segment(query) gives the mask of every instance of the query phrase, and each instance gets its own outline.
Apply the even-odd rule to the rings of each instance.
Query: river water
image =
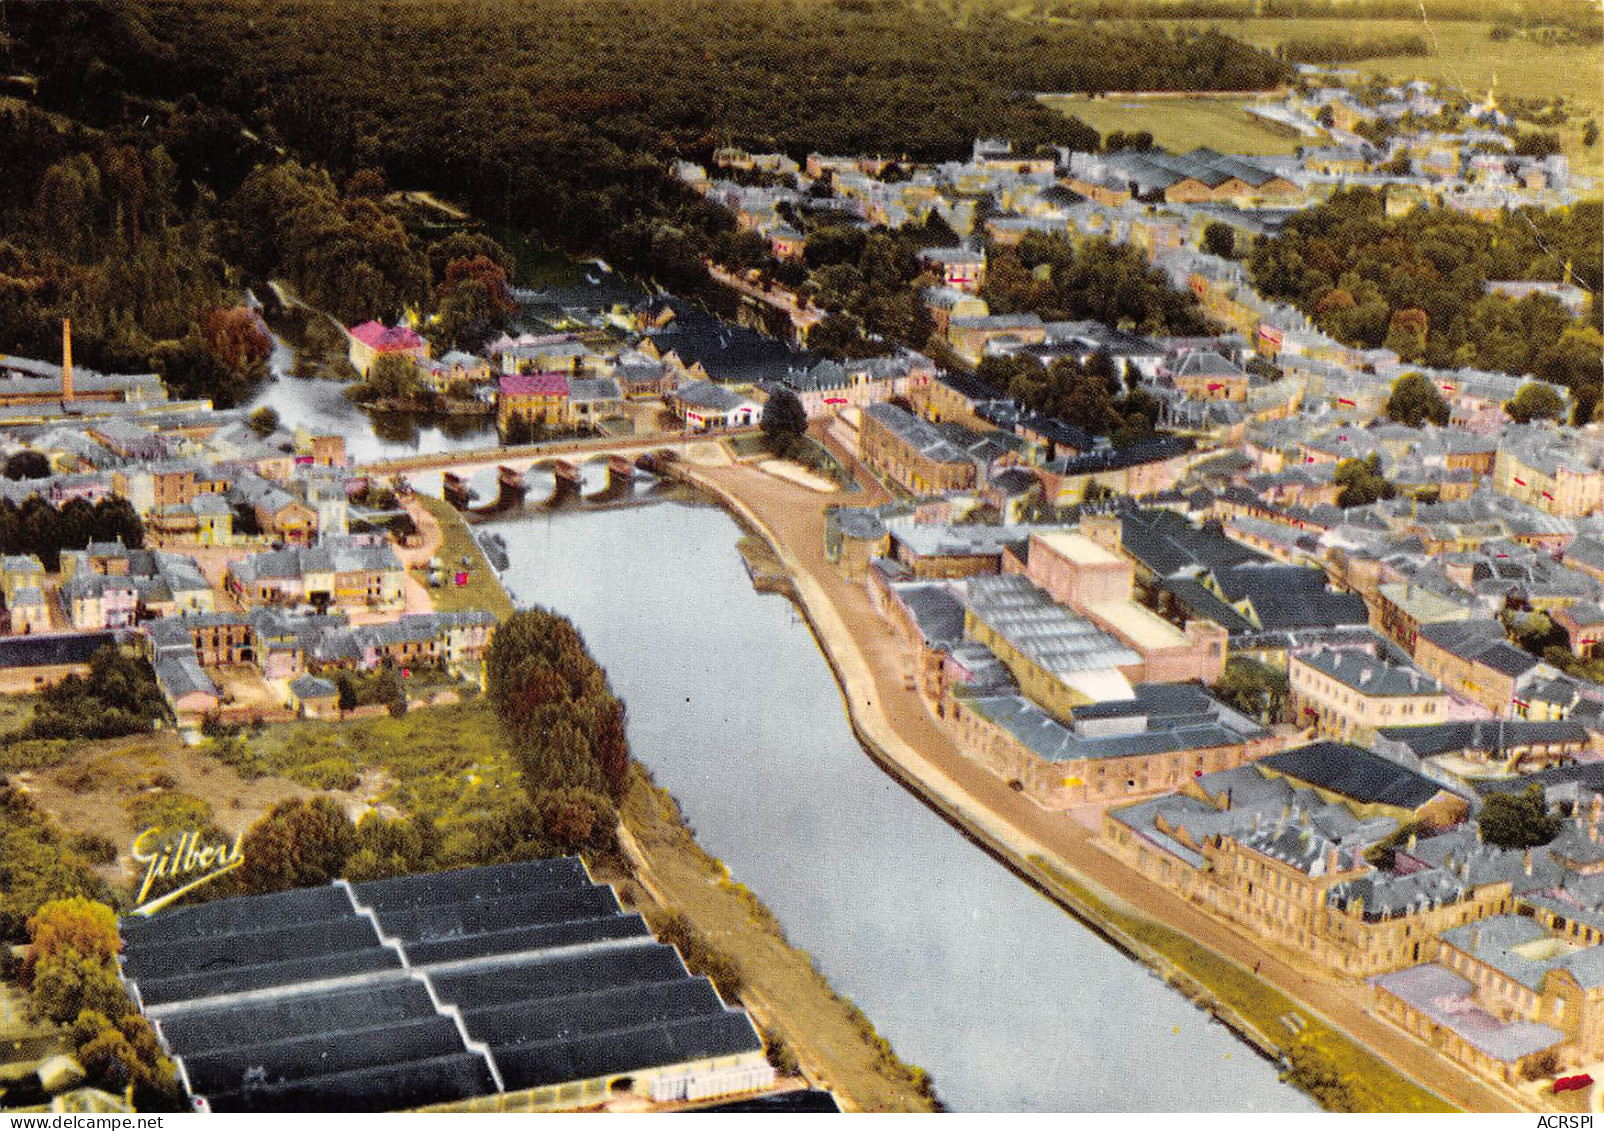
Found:
[[[739,528],[716,507],[669,504],[520,519],[492,525],[507,541],[513,566],[504,579],[518,603],[550,606],[574,620],[627,706],[631,750],[679,800],[699,841],[772,908],[793,943],[812,954],[833,986],[856,1001],[901,1056],[930,1070],[942,1101],[961,1111],[1310,1111],[1312,1101],[1278,1081],[1275,1069],[1136,963],[1131,962],[1007,871],[888,777],[864,753],[849,729],[839,691],[810,631],[783,597],[754,592],[735,548]]]

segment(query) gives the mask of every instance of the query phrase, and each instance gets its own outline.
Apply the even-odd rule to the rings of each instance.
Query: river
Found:
[[[784,597],[754,592],[734,547],[740,530],[716,507],[669,504],[518,519],[490,526],[506,539],[514,566],[505,579],[517,602],[548,605],[574,620],[626,704],[632,751],[679,800],[699,842],[771,906],[794,944],[813,954],[836,990],[855,1000],[902,1057],[930,1070],[942,1101],[959,1111],[1312,1111],[1313,1101],[1277,1080],[1276,1070],[1141,966],[1130,961],[1014,876],[882,772],[860,748],[849,727],[834,679],[809,630]]]

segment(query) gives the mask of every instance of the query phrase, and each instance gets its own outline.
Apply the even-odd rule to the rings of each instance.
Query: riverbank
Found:
[[[845,1111],[924,1112],[939,1110],[928,1074],[901,1061],[859,1008],[837,994],[808,954],[791,944],[774,914],[744,885],[732,879],[728,868],[698,844],[675,799],[637,763],[620,810],[623,849],[634,868],[623,892],[655,924],[665,915],[682,914],[717,953],[732,961],[740,972],[740,999],[768,1039],[777,1036],[804,1076],[815,1086],[832,1089]]]
[[[687,476],[769,544],[790,575],[796,602],[836,675],[853,729],[869,754],[977,842],[1116,944],[1165,976],[1271,1056],[1288,1058],[1290,1079],[1328,1107],[1370,1110],[1520,1110],[1522,1098],[1473,1078],[1369,1013],[1361,990],[1279,951],[1274,951],[1120,865],[1096,846],[1089,830],[1034,806],[960,753],[915,692],[900,685],[903,662],[897,643],[873,611],[862,588],[845,582],[823,559],[823,522],[817,497],[748,468],[688,470]]]
[[[621,897],[641,910],[655,924],[672,915],[682,915],[705,941],[740,969],[742,1002],[767,1036],[778,1036],[810,1083],[833,1090],[844,1109],[860,1111],[938,1111],[928,1074],[900,1060],[861,1010],[835,992],[808,954],[790,944],[776,917],[747,888],[731,879],[728,867],[700,846],[671,794],[657,786],[644,766],[634,760],[628,792],[620,806],[621,846],[633,869],[627,873],[596,875],[619,886]],[[484,557],[460,513],[442,500],[415,494],[425,516],[439,528],[439,554],[450,562],[467,553],[474,562],[468,588],[438,590],[465,606],[489,608],[504,620],[515,608],[513,600]],[[675,484],[670,492],[675,498],[689,494],[689,489]]]

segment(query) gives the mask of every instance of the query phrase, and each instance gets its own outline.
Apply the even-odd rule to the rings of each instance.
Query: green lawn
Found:
[[[1128,132],[1147,130],[1153,135],[1156,144],[1181,153],[1203,144],[1224,153],[1285,154],[1294,152],[1300,140],[1262,124],[1242,110],[1249,100],[1241,98],[1098,98],[1053,95],[1042,98],[1049,105],[1079,119],[1104,135],[1116,130]]]
[[[241,737],[261,767],[291,778],[332,765],[352,766],[356,771],[383,770],[383,777],[371,803],[392,805],[405,815],[423,811],[438,817],[440,831],[452,853],[466,850],[477,828],[525,800],[517,770],[491,708],[480,699],[463,704],[415,710],[398,719],[387,716],[332,722],[306,720],[272,725]]]
[[[442,545],[437,555],[445,565],[448,581],[453,577],[463,556],[468,556],[472,564],[468,572],[468,585],[461,587],[449,585],[429,590],[437,611],[451,612],[469,609],[487,609],[503,621],[514,612],[513,604],[467,526],[455,509],[442,500],[420,494],[415,497],[439,521],[442,533]]]

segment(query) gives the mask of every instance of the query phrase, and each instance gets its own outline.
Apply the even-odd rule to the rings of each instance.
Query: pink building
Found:
[[[419,361],[429,358],[429,344],[413,330],[403,325],[388,327],[377,321],[370,320],[347,330],[350,341],[348,356],[353,367],[365,377],[374,360],[384,354],[400,354]]]

